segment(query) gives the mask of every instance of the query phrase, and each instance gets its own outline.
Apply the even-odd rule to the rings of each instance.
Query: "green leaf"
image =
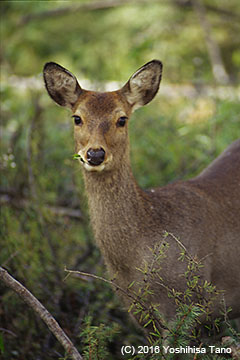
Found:
[[[135,281],[133,281],[129,284],[131,285],[128,285],[128,289],[130,289],[135,283]]]
[[[149,324],[153,322],[153,320],[151,318],[145,325],[144,323],[144,328],[148,326]]]
[[[80,158],[80,155],[78,154],[74,154],[73,157],[74,161],[75,160]]]

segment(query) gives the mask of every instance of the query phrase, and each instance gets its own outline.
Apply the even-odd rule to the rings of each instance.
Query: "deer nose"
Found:
[[[105,156],[105,152],[103,148],[98,149],[94,149],[90,148],[87,152],[87,160],[90,165],[97,166],[101,164],[104,160]]]

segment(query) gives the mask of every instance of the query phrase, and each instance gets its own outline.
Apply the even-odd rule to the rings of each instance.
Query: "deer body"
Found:
[[[127,123],[132,112],[137,108],[151,101],[158,90],[161,77],[162,64],[155,60],[146,64],[135,73],[123,88],[117,91],[105,93],[91,92],[82,89],[74,76],[65,69],[54,63],[46,64],[44,70],[45,84],[50,95],[58,104],[71,108],[75,122],[75,147],[80,157],[89,205],[90,216],[96,241],[103,255],[111,277],[116,277],[117,284],[125,290],[133,280],[136,284],[142,280],[142,273],[136,269],[151,264],[153,255],[151,249],[165,241],[164,235],[166,231],[174,234],[184,245],[191,254],[203,260],[202,276],[225,292],[226,305],[232,307],[231,317],[240,317],[240,140],[237,140],[198,176],[190,180],[171,184],[164,187],[144,191],[137,184],[132,174],[129,156],[129,145]],[[161,263],[164,283],[177,290],[184,290],[185,283],[180,276],[185,270],[185,265],[178,260],[180,251],[177,242],[169,238],[170,246],[166,257]],[[159,310],[168,318],[173,317],[175,309],[165,289],[151,279],[154,293],[149,299],[149,303],[159,304]],[[129,305],[130,299],[124,295],[125,304]]]

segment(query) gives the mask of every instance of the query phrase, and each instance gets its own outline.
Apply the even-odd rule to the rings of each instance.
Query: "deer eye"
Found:
[[[82,120],[80,116],[75,115],[71,116],[74,118],[75,125],[81,125],[82,124]]]
[[[119,118],[117,122],[117,127],[124,127],[126,123],[127,119],[127,117],[125,116],[123,116]]]

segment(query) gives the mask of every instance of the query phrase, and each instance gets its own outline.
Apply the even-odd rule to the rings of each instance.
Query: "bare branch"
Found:
[[[68,273],[64,280],[67,279],[70,274],[76,275],[82,277],[88,277],[96,279],[102,281],[111,285],[122,292],[126,295],[129,296],[129,293],[122,288],[117,285],[114,281],[105,279],[105,278],[98,276],[94,274],[84,272],[75,270],[69,270],[65,267],[64,271]],[[135,296],[133,299],[136,300]],[[130,297],[132,297],[131,294]]]
[[[56,206],[52,206],[47,204],[43,206],[43,210],[45,210],[49,211],[52,215],[57,216],[65,216],[76,219],[80,220],[84,219],[82,213],[79,209],[75,209],[66,207]],[[1,195],[0,193],[0,205],[11,205],[15,207],[16,208],[20,208],[20,209],[31,206],[31,201],[28,199],[15,197],[10,194],[6,193],[2,193]]]
[[[143,3],[149,4],[149,0],[100,0],[102,1],[96,0],[98,1],[84,2],[80,4],[75,4],[70,6],[60,7],[36,13],[33,13],[23,16],[20,21],[20,25],[25,25],[31,21],[40,19],[39,20],[43,19],[44,20],[49,17],[63,16],[81,11],[87,11],[100,10],[112,8],[122,6],[126,4],[139,4]]]
[[[197,16],[205,38],[206,46],[208,51],[209,57],[211,64],[214,77],[218,84],[229,84],[230,80],[229,76],[225,68],[223,60],[219,46],[213,35],[211,25],[207,18],[206,9],[202,1],[203,0],[193,0],[192,4]]]
[[[44,306],[34,297],[30,291],[26,289],[23,285],[16,280],[4,269],[0,266],[0,279],[4,282],[6,286],[10,288],[17,293],[24,302],[34,310],[34,312],[38,314],[48,327],[52,333],[62,345],[69,356],[74,360],[83,360],[83,358],[76,349],[71,341],[61,328],[57,322]]]
[[[22,17],[19,24],[21,25],[25,25],[30,22],[36,20],[45,20],[46,18],[53,17],[64,16],[69,14],[78,12],[83,11],[94,11],[108,9],[123,6],[128,4],[133,5],[150,4],[149,0],[97,0],[93,1],[87,1],[80,4],[76,4],[68,6],[54,8],[54,9],[29,14]],[[229,20],[229,18],[237,22],[240,18],[240,14],[235,13],[226,9],[221,8],[210,5],[206,5],[207,10],[215,13],[225,17]],[[181,7],[187,7],[192,8],[193,0],[172,0],[172,4]],[[160,5],[165,3],[163,2],[159,2],[159,0],[151,0],[151,4],[157,3]]]

